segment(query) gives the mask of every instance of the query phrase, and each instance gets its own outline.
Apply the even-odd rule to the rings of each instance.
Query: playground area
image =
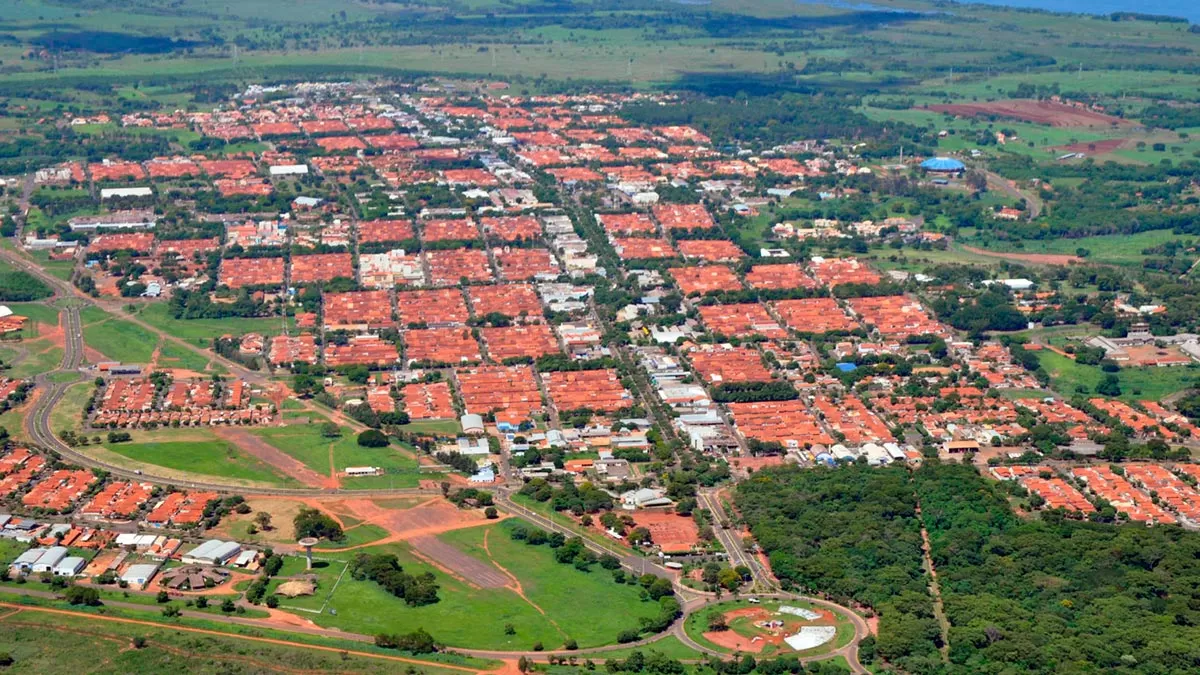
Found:
[[[847,619],[825,608],[798,601],[758,604],[748,600],[732,603],[722,603],[698,612],[688,619],[686,627],[689,634],[699,638],[701,643],[722,651],[771,655],[802,653],[807,656],[819,654],[840,649],[853,638],[853,627]]]

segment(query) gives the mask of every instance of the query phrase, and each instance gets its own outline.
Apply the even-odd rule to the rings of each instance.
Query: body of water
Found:
[[[966,4],[978,4],[1037,9],[1055,12],[1102,15],[1125,11],[1146,14],[1186,18],[1192,23],[1200,24],[1200,0],[959,0]],[[866,11],[876,10],[899,11],[896,7],[873,3],[869,0],[796,0],[805,4],[820,4],[839,8]],[[676,0],[687,2],[706,2],[709,0]]]
[[[1200,23],[1200,3],[1196,0],[970,0],[970,2],[978,4],[1030,8],[1059,12],[1105,15],[1124,11],[1186,18],[1193,23]]]

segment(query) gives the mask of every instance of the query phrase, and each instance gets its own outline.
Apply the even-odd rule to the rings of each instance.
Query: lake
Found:
[[[1106,15],[1116,12],[1125,11],[1156,15],[1183,17],[1194,23],[1200,23],[1200,3],[1195,0],[971,0],[977,4],[1031,8],[1060,12],[1064,12]]]
[[[1194,0],[969,0],[966,4],[978,4],[1039,9],[1056,12],[1103,15],[1124,11],[1186,18],[1193,23],[1200,23],[1200,1]],[[796,0],[803,4],[820,4],[839,8],[865,11],[876,10],[897,11],[897,8],[868,0]],[[681,0],[690,3],[706,3],[710,0]]]

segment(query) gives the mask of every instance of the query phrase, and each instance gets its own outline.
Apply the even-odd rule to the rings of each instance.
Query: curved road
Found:
[[[25,427],[31,439],[44,448],[82,466],[102,469],[119,478],[187,488],[244,494],[290,496],[353,494],[362,495],[361,491],[334,489],[296,489],[236,487],[223,484],[176,480],[112,465],[76,451],[56,437],[50,428],[50,416],[69,386],[83,380],[84,347],[80,309],[93,303],[78,296],[72,286],[12,252],[0,248],[0,257],[28,270],[50,285],[65,302],[60,305],[64,332],[64,356],[58,370],[36,376],[34,380],[41,392],[25,419]],[[583,656],[650,645],[668,635],[674,635],[684,644],[700,653],[721,658],[730,656],[701,645],[685,634],[684,623],[689,615],[712,601],[711,595],[695,591],[679,583],[677,574],[641,556],[605,547],[585,537],[584,544],[596,553],[616,555],[628,570],[670,579],[682,601],[682,614],[667,631],[637,642],[571,651],[515,652],[461,649],[455,651],[483,658],[511,659],[524,656],[538,661],[552,656]],[[735,565],[744,565],[751,569],[754,583],[752,588],[771,591],[762,597],[790,598],[810,602],[845,614],[854,624],[855,636],[848,646],[805,662],[844,656],[855,673],[867,673],[857,659],[857,644],[871,632],[865,620],[850,609],[824,600],[780,592],[757,558],[746,553],[736,532],[719,527],[719,521],[716,528],[717,535]],[[508,486],[497,486],[496,499],[499,504],[549,531],[561,531],[574,536],[578,533],[510,500]],[[320,628],[287,627],[291,631],[373,643],[373,637]],[[700,501],[717,517],[724,518],[723,508],[712,492],[700,492]],[[371,492],[372,496],[437,494],[441,491],[416,488]],[[227,623],[279,628],[258,620],[229,616],[219,618]],[[260,373],[237,373],[251,381],[266,382]],[[76,379],[65,381],[56,374],[74,374]],[[193,350],[191,344],[163,335]],[[203,618],[212,620],[214,615],[197,613]],[[236,372],[246,370],[231,362]],[[38,595],[22,589],[23,594]]]

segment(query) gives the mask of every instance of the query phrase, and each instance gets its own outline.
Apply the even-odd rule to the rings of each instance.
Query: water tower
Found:
[[[306,570],[311,570],[313,561],[312,556],[312,548],[320,541],[314,537],[306,537],[299,540],[297,543],[305,549],[306,561]]]

